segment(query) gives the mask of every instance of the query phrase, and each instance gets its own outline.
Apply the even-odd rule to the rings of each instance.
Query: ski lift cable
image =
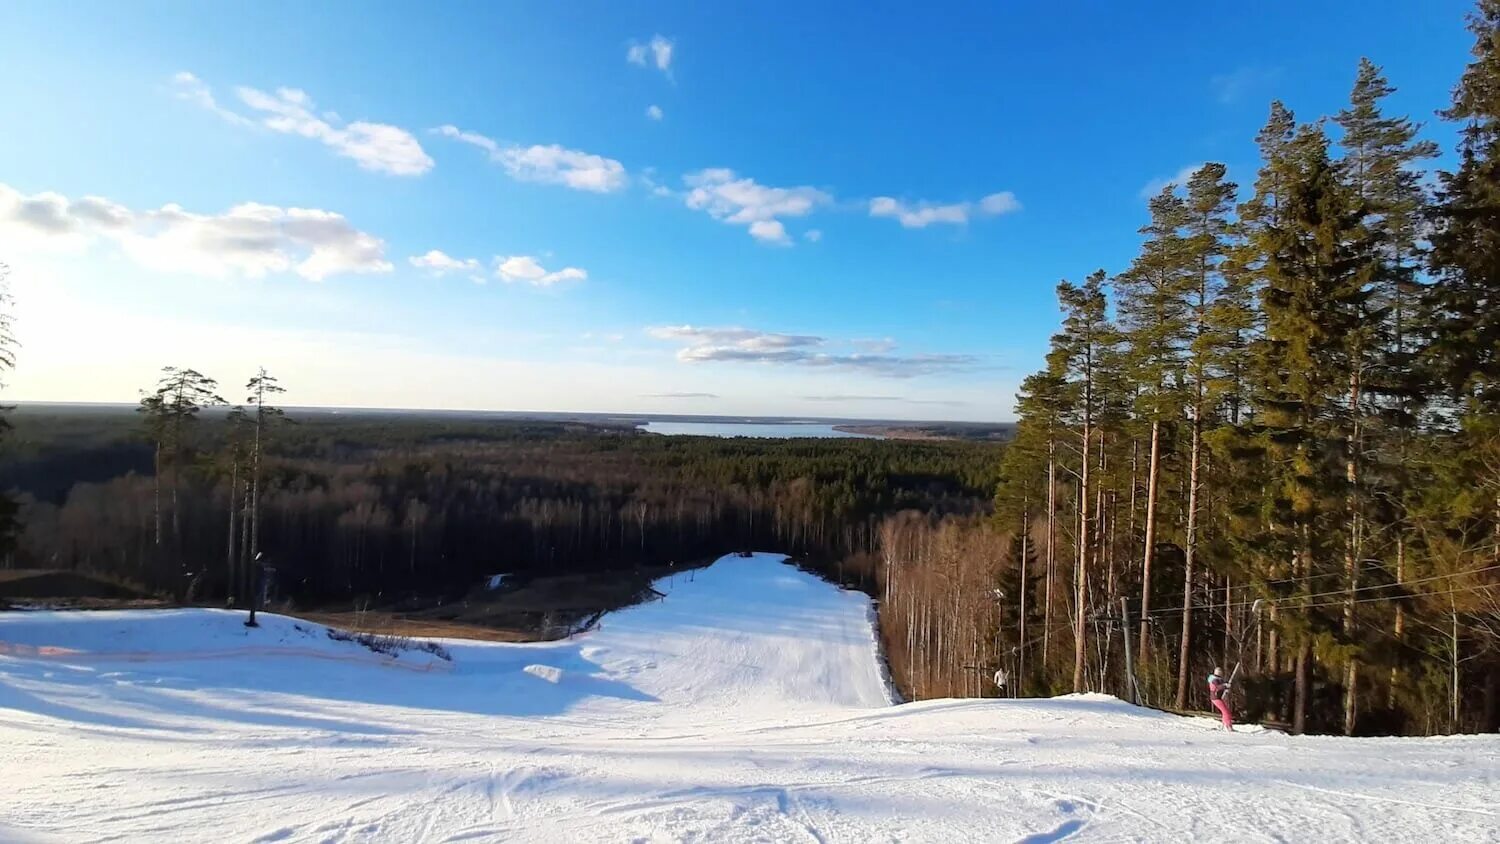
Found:
[[[1431,577],[1391,584],[1375,584],[1349,589],[1343,589],[1300,596],[1289,596],[1223,603],[1213,603],[1193,606],[1192,610],[1220,610],[1251,606],[1257,602],[1297,609],[1344,605],[1351,602],[1346,599],[1348,595],[1381,589],[1388,589],[1399,586],[1403,587],[1455,577],[1474,575],[1500,569],[1500,564],[1471,571]],[[1412,597],[1452,594],[1460,592],[1494,588],[1500,584],[1483,584],[1435,592],[1422,592]],[[1144,618],[1154,618],[1182,614],[1183,608],[1176,607],[1153,611]],[[1357,599],[1351,603],[1355,604],[1390,600],[1399,596],[1393,595],[1382,595]],[[1338,600],[1318,602],[1322,598],[1338,598]],[[1311,604],[1303,604],[1304,601],[1316,601]]]
[[[1327,572],[1266,581],[1259,584],[1251,582],[1226,587],[1227,591],[1236,592],[1236,593],[1263,587],[1272,587],[1328,578],[1343,576],[1344,572]],[[1366,558],[1360,562],[1366,564],[1386,562],[1377,558]],[[1417,582],[1419,581],[1401,581],[1405,583]]]

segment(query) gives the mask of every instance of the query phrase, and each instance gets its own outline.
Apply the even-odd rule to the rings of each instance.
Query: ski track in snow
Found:
[[[1217,732],[1209,719],[1174,718],[1096,694],[1023,701],[944,700],[893,706],[878,661],[869,602],[785,565],[779,556],[757,554],[660,581],[665,599],[607,615],[595,631],[561,642],[518,645],[449,641],[453,663],[410,652],[393,661],[329,638],[320,626],[272,615],[250,632],[237,614],[207,610],[136,612],[19,612],[0,615],[0,841],[407,842],[411,841],[834,842],[892,841],[1061,842],[1210,839],[1239,841],[1500,840],[1500,740],[1493,736],[1420,739],[1348,739]]]

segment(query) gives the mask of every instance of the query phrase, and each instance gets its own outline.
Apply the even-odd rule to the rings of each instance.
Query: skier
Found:
[[[1231,687],[1230,683],[1223,679],[1221,668],[1215,667],[1207,679],[1208,688],[1213,707],[1220,713],[1224,730],[1233,731],[1233,720],[1229,704],[1226,698]]]

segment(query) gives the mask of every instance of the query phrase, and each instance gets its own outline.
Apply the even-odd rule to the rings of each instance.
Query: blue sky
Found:
[[[12,2],[0,6],[7,72],[0,74],[0,259],[9,263],[22,347],[7,399],[132,401],[163,364],[193,365],[234,386],[263,363],[291,387],[290,404],[1008,420],[1017,381],[1038,365],[1056,321],[1055,282],[1128,263],[1145,213],[1143,190],[1205,160],[1223,161],[1241,185],[1254,180],[1254,136],[1275,96],[1308,120],[1344,105],[1359,56],[1375,59],[1400,91],[1388,105],[1426,123],[1426,135],[1451,148],[1452,129],[1434,118],[1467,59],[1466,2],[1201,4],[1003,2],[920,6],[892,3],[133,3]]]

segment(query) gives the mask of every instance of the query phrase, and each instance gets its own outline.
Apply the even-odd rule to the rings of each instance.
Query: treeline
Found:
[[[650,435],[559,423],[439,420],[399,414],[314,415],[289,419],[269,405],[269,388],[243,410],[218,408],[217,385],[190,369],[169,369],[137,413],[20,411],[12,454],[0,468],[6,484],[20,486],[25,526],[12,565],[83,570],[123,579],[151,590],[207,602],[244,604],[257,552],[275,569],[278,593],[306,605],[366,598],[379,602],[459,594],[496,572],[573,573],[695,559],[743,548],[771,548],[806,557],[837,580],[875,592],[874,559],[882,517],[903,510],[955,514],[986,512],[999,469],[999,446],[983,444],[849,440],[728,440]],[[115,476],[60,483],[60,471],[88,472],[98,464],[129,467]],[[89,466],[68,456],[91,454]]]
[[[1019,434],[1007,453],[993,532],[1004,537],[1004,564],[986,572],[982,553],[946,549],[983,546],[982,529],[942,525],[886,541],[888,602],[903,582],[942,575],[951,605],[919,607],[909,646],[928,667],[917,675],[943,695],[972,686],[971,666],[1010,667],[1022,694],[1100,689],[1175,708],[1206,707],[1204,677],[1215,664],[1238,671],[1250,715],[1285,721],[1293,731],[1426,733],[1500,728],[1500,101],[1500,3],[1484,0],[1472,20],[1475,54],[1443,116],[1460,127],[1457,169],[1430,179],[1423,165],[1438,153],[1409,118],[1385,113],[1392,89],[1375,64],[1361,62],[1348,107],[1330,118],[1301,123],[1278,101],[1257,138],[1261,161],[1252,186],[1243,190],[1214,162],[1151,199],[1139,255],[1122,271],[1058,285],[1062,319],[1042,369],[1025,380],[1018,400]],[[946,623],[953,612],[966,612],[967,626]]]

